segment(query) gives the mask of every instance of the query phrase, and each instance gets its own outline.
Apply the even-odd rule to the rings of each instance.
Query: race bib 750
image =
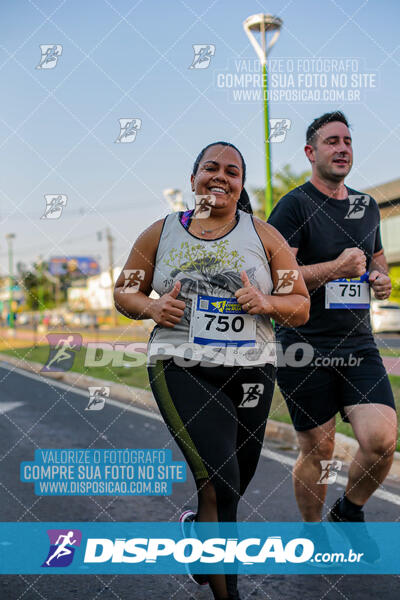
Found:
[[[238,302],[236,298],[229,298],[201,295],[197,295],[193,300],[189,337],[189,341],[200,344],[207,344],[219,346],[241,346],[243,345],[254,346],[256,339],[256,324],[255,317],[246,313]]]

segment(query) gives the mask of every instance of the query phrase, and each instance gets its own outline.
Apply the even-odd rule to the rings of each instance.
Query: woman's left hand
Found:
[[[258,288],[252,285],[248,277],[247,273],[243,270],[240,274],[243,283],[243,287],[239,289],[235,292],[235,296],[246,312],[252,315],[259,314],[267,314],[273,310],[272,304],[268,301],[268,297],[261,292]]]

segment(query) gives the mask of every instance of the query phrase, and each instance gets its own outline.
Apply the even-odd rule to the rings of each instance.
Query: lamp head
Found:
[[[259,14],[250,16],[243,22],[243,26],[246,33],[262,64],[266,65],[266,59],[272,47],[278,39],[283,22],[281,18],[268,14]],[[269,42],[268,47],[266,44],[266,32],[274,32]],[[262,45],[260,46],[255,37],[254,33],[260,33]]]
[[[260,13],[255,15],[250,16],[244,21],[243,25],[252,31],[260,32],[262,31],[270,31],[279,30],[283,24],[283,20],[278,17],[268,14],[264,14]]]

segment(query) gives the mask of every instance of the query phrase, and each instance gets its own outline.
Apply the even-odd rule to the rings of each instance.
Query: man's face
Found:
[[[315,137],[314,146],[306,145],[305,150],[308,157],[312,165],[313,172],[323,179],[336,182],[340,182],[347,176],[351,169],[353,161],[352,139],[348,128],[344,123],[338,122],[332,122],[321,127],[317,132]]]

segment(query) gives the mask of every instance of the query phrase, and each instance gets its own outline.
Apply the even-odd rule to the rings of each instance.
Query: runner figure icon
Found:
[[[88,404],[85,410],[102,410],[104,406],[106,401],[110,395],[110,387],[95,387],[89,387],[89,395],[90,395]]]
[[[69,531],[68,534],[64,535],[61,534],[58,538],[56,542],[57,548],[53,554],[48,559],[45,564],[49,566],[51,561],[55,558],[60,558],[64,556],[68,555],[72,553],[71,549],[70,549],[65,546],[74,544],[78,541],[73,539],[73,531]],[[59,541],[62,540],[62,542]]]
[[[254,384],[242,384],[243,390],[243,396],[242,400],[238,406],[240,408],[252,408],[257,406],[259,402],[260,398],[263,393],[264,389],[264,385],[260,383],[256,383]]]
[[[293,288],[294,282],[298,277],[298,272],[293,270],[282,270],[279,274],[279,280],[277,285],[275,289],[275,293],[279,292],[284,293],[290,293]],[[288,288],[284,291],[283,288]]]
[[[70,342],[74,341],[73,340],[73,336],[71,335],[67,338],[63,338],[59,340],[56,346],[57,351],[53,357],[46,366],[48,370],[53,363],[58,363],[61,361],[66,360],[71,358],[71,354],[67,352],[70,351],[74,352],[78,348]]]
[[[40,45],[41,53],[41,58],[39,64],[35,67],[38,69],[51,69],[55,67],[62,52],[62,45]]]
[[[349,210],[345,217],[347,219],[359,219],[363,217],[365,212],[366,207],[369,206],[369,197],[362,195],[356,196],[352,195],[354,196],[349,196]]]
[[[192,63],[189,68],[192,69],[203,69],[208,67],[210,63],[211,59],[215,53],[215,46],[211,44],[205,45],[193,45],[194,52],[195,54]]]

